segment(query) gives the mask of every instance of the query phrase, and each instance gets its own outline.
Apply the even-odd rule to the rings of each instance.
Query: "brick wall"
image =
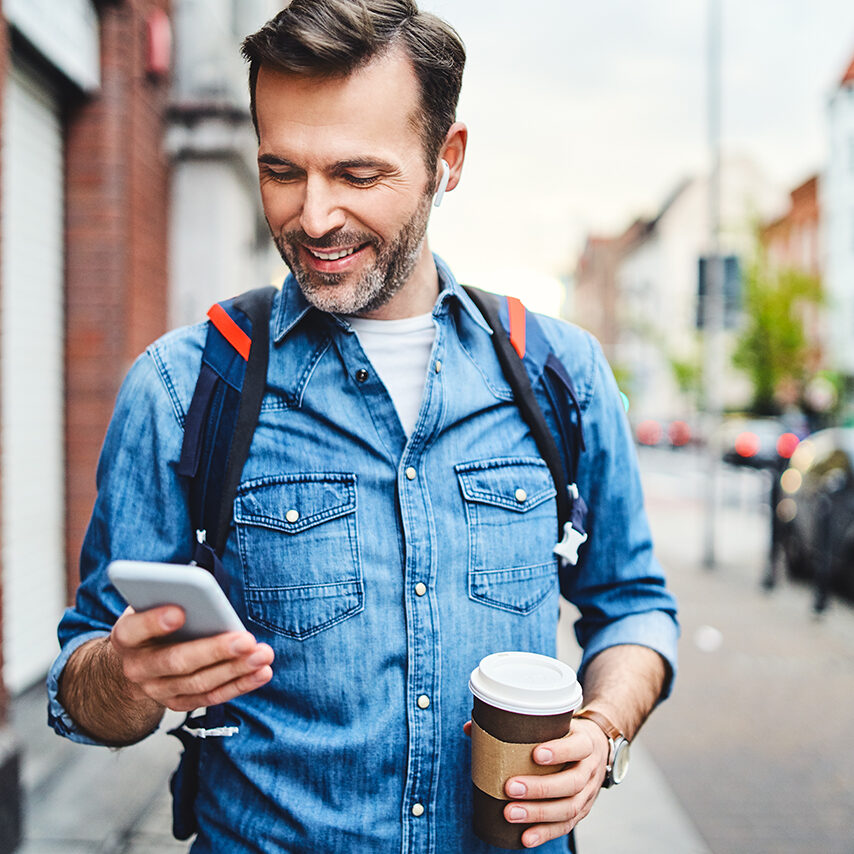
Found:
[[[136,355],[165,329],[167,304],[168,164],[163,152],[164,117],[167,104],[167,81],[151,79],[146,73],[147,17],[156,7],[169,11],[169,0],[127,0],[101,6],[102,89],[95,98],[80,101],[70,109],[67,121],[66,336],[66,470],[67,474],[66,547],[69,599],[77,585],[79,553],[95,494],[94,477],[99,450],[121,380]]]

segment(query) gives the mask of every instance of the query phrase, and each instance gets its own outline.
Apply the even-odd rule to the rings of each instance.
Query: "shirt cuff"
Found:
[[[643,613],[628,615],[612,623],[608,624],[594,634],[585,647],[579,672],[583,673],[589,663],[597,654],[610,647],[621,645],[634,645],[647,647],[660,654],[667,665],[666,679],[658,702],[667,698],[670,694],[677,667],[677,645],[679,634],[678,624],[670,614],[662,611],[651,611]]]
[[[58,698],[60,677],[69,658],[79,647],[91,640],[109,636],[109,632],[99,631],[93,631],[77,636],[68,642],[50,668],[47,679],[48,705],[48,723],[57,734],[78,743],[105,746],[105,742],[93,738],[81,730],[69,714]]]

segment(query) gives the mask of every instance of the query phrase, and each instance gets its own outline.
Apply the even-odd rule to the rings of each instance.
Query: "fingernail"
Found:
[[[231,645],[231,652],[234,654],[243,654],[248,652],[254,647],[254,639],[248,635],[242,635],[234,640]]]
[[[523,820],[527,817],[527,813],[525,809],[515,806],[510,809],[509,814],[509,818],[514,821]]]
[[[508,784],[507,789],[508,794],[512,797],[520,797],[525,795],[526,791],[526,786],[522,783],[518,781],[514,781]]]
[[[267,663],[267,653],[264,649],[254,652],[247,660],[248,664],[253,667],[258,667]]]
[[[175,610],[169,610],[162,615],[161,620],[161,624],[165,629],[169,630],[177,628],[181,623],[181,613]]]
[[[551,762],[553,758],[553,752],[549,749],[545,748],[541,748],[536,751],[535,756],[536,761],[540,762],[545,763]]]
[[[535,834],[530,835],[525,837],[524,844],[529,847],[534,847],[540,843],[540,839],[539,835]]]

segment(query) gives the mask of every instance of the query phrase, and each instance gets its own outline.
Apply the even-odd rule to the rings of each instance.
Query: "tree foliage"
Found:
[[[760,250],[745,272],[743,287],[744,325],[737,339],[733,357],[733,364],[748,376],[753,386],[753,411],[759,414],[776,414],[779,410],[778,392],[784,387],[793,385],[801,392],[809,376],[811,346],[805,329],[804,306],[819,304],[823,298],[819,279],[795,269],[775,269],[770,265],[764,252]]]

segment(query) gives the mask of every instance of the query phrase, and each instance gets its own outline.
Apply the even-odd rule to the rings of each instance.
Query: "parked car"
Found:
[[[688,445],[695,441],[694,432],[688,421],[681,419],[668,420],[644,419],[635,426],[635,436],[638,443],[647,446],[668,446],[672,448],[680,448]]]
[[[757,469],[775,469],[780,467],[791,457],[801,438],[781,421],[774,418],[733,418],[725,421],[721,428],[722,461],[732,465],[745,466]]]
[[[782,551],[789,575],[813,580],[817,586],[817,606],[823,606],[823,600],[831,587],[854,601],[854,428],[832,428],[814,433],[798,445],[780,479],[780,500],[775,509],[780,525]]]

